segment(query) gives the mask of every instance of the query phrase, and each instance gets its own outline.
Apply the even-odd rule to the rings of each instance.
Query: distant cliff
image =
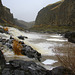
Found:
[[[2,5],[2,4],[1,0],[0,1],[0,23],[8,23],[13,24],[14,22],[13,15],[10,11],[10,9]]]
[[[12,12],[11,14],[10,9],[4,6],[3,5],[1,1],[1,0],[0,1],[0,24],[5,26],[9,26],[16,27],[19,29],[23,30],[31,28],[34,24],[36,22],[32,21],[34,22],[27,22],[20,20],[14,18]]]
[[[20,27],[25,28],[23,29],[28,29],[32,27],[35,23],[35,21],[30,22],[26,22],[22,20],[14,19],[15,24],[19,26]]]
[[[62,30],[67,31],[69,31],[71,26],[72,29],[70,30],[75,30],[75,0],[63,0],[56,3],[52,4],[51,4],[47,6],[41,10],[39,12],[36,18],[35,25],[33,28],[34,30],[38,29],[36,30],[43,31],[51,31],[49,30],[56,31],[62,31],[60,30],[64,31]]]

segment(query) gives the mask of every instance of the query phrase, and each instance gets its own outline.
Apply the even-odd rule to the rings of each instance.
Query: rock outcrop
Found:
[[[74,43],[75,43],[75,32],[68,32],[66,33],[65,33],[64,37],[69,39],[68,40],[68,41]]]
[[[1,0],[0,1],[0,23],[6,23],[13,24],[14,22],[13,15],[10,11],[10,9],[2,5],[2,4]]]
[[[47,27],[48,30],[52,28],[52,29],[55,28],[61,30],[66,28],[68,32],[68,27],[70,30],[72,26],[73,27],[72,30],[75,30],[75,13],[74,15],[75,11],[75,1],[73,0],[65,0],[61,1],[57,2],[58,3],[51,4],[47,6],[41,10],[39,12],[36,19],[34,28],[38,27],[37,28],[37,30],[39,30],[41,26],[41,30],[44,30],[44,27],[46,29]],[[63,27],[61,27],[62,25]],[[60,27],[62,28],[58,28]]]

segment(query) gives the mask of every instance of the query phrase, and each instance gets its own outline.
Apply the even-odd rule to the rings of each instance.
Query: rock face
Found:
[[[2,5],[2,4],[1,0],[0,1],[0,22],[3,23],[8,23],[13,24],[14,22],[13,18],[13,14],[11,14],[10,9]]]
[[[12,26],[22,30],[25,30],[31,28],[33,26],[35,22],[34,21],[32,22],[27,22],[20,20],[14,18],[12,12],[11,14],[10,9],[4,6],[3,5],[1,0],[0,1],[0,23],[1,25]]]
[[[16,28],[23,29],[27,29],[27,27],[21,23],[18,22],[14,19],[13,15],[10,11],[10,9],[4,6],[3,5],[1,1],[1,0],[0,1],[0,24],[4,25],[18,27]]]
[[[75,43],[75,32],[68,32],[66,33],[65,33],[64,37],[69,39],[68,40],[68,41],[74,43]]]
[[[37,15],[36,21],[35,21],[35,27],[41,26],[43,28],[45,26],[45,28],[47,27],[48,28],[50,27],[51,28],[51,26],[55,26],[56,28],[57,26],[70,26],[71,27],[71,26],[74,26],[75,27],[75,14],[74,13],[75,13],[75,0],[64,0],[53,4],[51,4],[42,9],[42,10],[39,11],[38,15]],[[50,25],[52,25],[50,26]],[[40,28],[40,27],[38,29]],[[75,28],[74,28],[75,29]]]

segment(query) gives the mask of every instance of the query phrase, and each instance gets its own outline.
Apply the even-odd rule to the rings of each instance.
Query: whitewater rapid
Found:
[[[12,27],[8,27],[8,30],[9,34],[1,33],[0,32],[0,37],[1,37],[5,39],[9,39],[10,37],[11,36],[16,39],[20,41],[22,41],[27,45],[31,46],[32,48],[36,50],[42,54],[42,56],[53,56],[56,54],[52,51],[56,48],[55,47],[59,46],[63,46],[61,45],[65,42],[67,42],[67,39],[63,38],[64,37],[59,34],[50,34],[44,33],[43,35],[43,33],[29,32],[28,33],[23,31],[21,31],[17,29]],[[7,56],[7,59],[14,59],[12,58],[16,59],[19,58],[17,59],[29,60],[33,60],[35,59],[31,59],[25,56],[21,56],[15,55],[13,51],[9,50],[5,45],[4,48],[3,52],[6,58]],[[51,68],[49,66],[45,66],[45,65],[49,65],[50,63],[50,65],[56,62],[57,62],[57,60],[53,60],[49,58],[46,59],[45,57],[45,60],[42,61],[42,64],[44,64],[44,67],[49,68]],[[27,39],[22,40],[17,37],[22,35],[23,36],[25,36],[29,38]],[[0,26],[1,28],[3,27],[1,26]],[[1,42],[0,44],[1,46]],[[52,69],[52,66],[51,67]]]
[[[8,27],[8,30],[9,34],[2,33],[4,34],[0,33],[0,37],[1,36],[6,39],[10,38],[10,36],[11,36],[16,39],[20,41],[21,40],[20,39],[17,37],[21,35],[24,36],[28,37],[28,39],[22,40],[21,41],[22,41],[26,44],[31,46],[31,47],[39,52],[43,55],[54,55],[54,52],[51,50],[53,50],[55,46],[62,46],[62,43],[67,41],[67,40],[63,38],[63,36],[56,34],[43,34],[31,32],[27,33],[23,31],[21,31],[17,29],[12,27]],[[10,54],[8,55],[13,55],[14,53],[10,51],[4,53],[6,54],[4,55],[8,54],[6,55]]]

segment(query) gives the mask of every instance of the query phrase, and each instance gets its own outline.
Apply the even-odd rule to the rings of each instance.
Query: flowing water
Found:
[[[3,51],[6,58],[6,60],[19,59],[31,61],[29,60],[34,61],[35,61],[35,62],[44,66],[45,68],[50,69],[54,66],[51,65],[54,64],[56,61],[57,63],[57,60],[54,52],[52,51],[56,48],[55,47],[59,46],[63,46],[61,45],[65,43],[63,42],[67,42],[67,39],[63,38],[64,37],[59,34],[54,34],[40,33],[31,32],[25,33],[27,32],[19,31],[18,29],[10,27],[8,27],[8,28],[10,35],[9,34],[8,35],[4,33],[2,35],[0,32],[0,36],[2,36],[2,37],[7,39],[11,36],[9,35],[13,36],[14,38],[19,40],[21,39],[18,39],[18,36],[23,35],[21,36],[26,36],[29,38],[21,41],[24,41],[25,43],[25,44],[29,45],[42,54],[42,58],[40,59],[43,61],[39,62],[34,59],[29,59],[28,57],[24,56],[20,56],[14,55],[13,51],[9,50],[5,50]]]

